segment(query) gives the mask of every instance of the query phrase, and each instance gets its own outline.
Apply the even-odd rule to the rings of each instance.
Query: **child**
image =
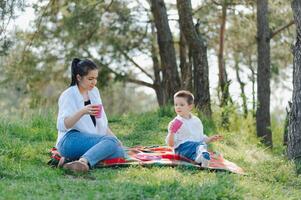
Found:
[[[203,132],[203,126],[201,120],[197,117],[192,114],[191,111],[193,107],[194,98],[193,94],[188,91],[182,90],[177,92],[174,96],[174,108],[177,115],[168,125],[168,134],[166,138],[166,144],[174,148],[175,153],[195,161],[195,162],[200,164],[204,167],[208,167],[210,158],[210,155],[207,150],[207,144],[211,142],[217,141],[222,139],[222,136],[218,135],[214,135],[208,138]]]

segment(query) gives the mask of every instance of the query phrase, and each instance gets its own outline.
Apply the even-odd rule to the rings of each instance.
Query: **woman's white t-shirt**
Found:
[[[63,92],[60,97],[58,103],[58,114],[57,123],[58,135],[56,145],[60,141],[65,134],[70,130],[75,129],[81,132],[89,133],[94,134],[103,135],[107,134],[108,124],[108,119],[103,108],[102,111],[101,118],[96,118],[96,127],[93,123],[89,114],[84,115],[77,121],[73,127],[67,129],[64,122],[65,118],[73,115],[85,106],[84,103],[84,99],[79,90],[77,85],[70,87]],[[95,86],[91,91],[88,91],[88,96],[90,100],[91,104],[102,104],[102,102],[99,91]]]

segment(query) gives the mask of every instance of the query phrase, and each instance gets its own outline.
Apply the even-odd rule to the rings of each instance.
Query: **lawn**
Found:
[[[274,149],[270,150],[261,145],[255,135],[254,120],[250,117],[246,119],[236,114],[231,114],[229,130],[219,128],[218,111],[213,118],[215,123],[203,118],[205,132],[209,135],[218,132],[224,136],[224,141],[211,145],[210,148],[223,154],[225,158],[229,159],[243,168],[247,174],[243,176],[226,172],[215,172],[182,167],[144,167],[136,166],[132,167],[104,168],[91,170],[88,174],[75,174],[61,169],[51,168],[46,164],[49,158],[48,151],[54,145],[56,138],[56,119],[55,112],[45,110],[34,114],[28,114],[21,119],[1,116],[0,128],[0,199],[131,199],[272,199],[301,199],[301,179],[294,171],[294,166],[292,162],[287,160],[283,154],[284,149],[281,142],[282,136],[282,125],[273,121],[273,129]],[[166,135],[166,126],[173,117],[173,113],[169,108],[141,114],[132,114],[110,117],[109,122],[112,129],[121,140],[125,146],[146,145],[164,145],[164,139]]]

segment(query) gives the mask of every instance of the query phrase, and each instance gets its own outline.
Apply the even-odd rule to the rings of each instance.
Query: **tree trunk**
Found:
[[[229,91],[229,83],[227,79],[227,75],[225,66],[224,53],[224,39],[226,27],[227,9],[227,1],[224,1],[222,4],[222,11],[220,27],[219,40],[218,62],[219,74],[219,85],[221,93],[221,102],[220,106],[222,107],[228,104],[229,98],[230,98]]]
[[[190,0],[177,0],[177,5],[179,16],[180,28],[184,35],[190,50],[192,54],[193,60],[193,64],[194,72],[193,70],[194,79],[194,83],[195,103],[197,108],[207,116],[211,117],[210,95],[209,90],[208,66],[207,55],[207,48],[205,44],[204,39],[200,37],[197,33],[194,26],[192,16],[192,9]]]
[[[151,10],[154,17],[155,24],[157,31],[157,38],[159,47],[161,63],[161,67],[163,71],[163,86],[166,90],[167,100],[172,103],[174,94],[180,87],[180,79],[178,73],[176,59],[175,49],[173,45],[173,41],[171,31],[168,23],[168,19],[165,4],[163,0],[151,0]]]
[[[286,116],[284,126],[284,130],[283,141],[283,145],[286,146],[288,145],[288,133],[289,119],[291,111],[292,102],[289,101],[288,103],[288,107],[286,107]]]
[[[245,83],[243,82],[242,81],[240,77],[239,69],[239,65],[237,56],[235,56],[235,64],[236,76],[240,86],[241,92],[240,96],[241,96],[243,104],[242,105],[244,114],[244,118],[246,118],[248,114],[247,101],[246,95],[245,92]]]
[[[257,105],[256,120],[257,136],[261,138],[264,143],[268,146],[272,147],[272,137],[270,117],[270,34],[268,18],[268,0],[257,0],[257,48],[258,54],[257,87],[257,95],[258,101]]]
[[[161,68],[160,70],[160,65],[159,60],[157,56],[158,54],[156,46],[156,37],[154,24],[152,22],[151,26],[152,34],[152,45],[151,49],[153,65],[154,73],[154,89],[156,93],[157,101],[160,107],[165,106],[167,103],[165,94],[162,86],[162,82],[160,74]]]
[[[252,56],[250,55],[248,59],[248,65],[251,72],[251,76],[250,79],[252,83],[252,115],[255,119],[256,115],[256,99],[255,95],[256,97],[255,88],[256,76],[254,68],[252,62]]]
[[[300,168],[301,152],[301,99],[301,92],[300,94],[301,88],[301,4],[300,0],[294,0],[291,5],[293,10],[294,18],[296,26],[297,34],[296,42],[293,49],[294,60],[293,61],[293,90],[292,105],[289,119],[288,138],[288,155],[289,159],[294,159],[298,163],[297,168],[297,172],[299,173],[301,172]]]
[[[180,44],[179,48],[180,56],[180,60],[181,78],[181,84],[182,82],[181,88],[187,90],[191,91],[193,90],[192,83],[192,64],[193,63],[189,62],[189,57],[187,60],[187,56],[189,56],[189,53],[187,47],[187,43],[185,39],[185,37],[182,31],[180,29]]]

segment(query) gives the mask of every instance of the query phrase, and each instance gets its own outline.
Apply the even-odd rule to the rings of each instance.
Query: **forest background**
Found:
[[[70,62],[73,57],[87,57],[95,60],[103,66],[99,82],[108,113],[115,114],[151,110],[158,106],[155,91],[151,85],[154,81],[152,55],[152,41],[156,38],[150,4],[146,1],[100,1],[96,4],[93,0],[79,3],[68,1],[48,1],[24,2],[20,1],[18,8],[24,8],[26,12],[19,9],[9,21],[2,21],[6,31],[1,33],[1,42],[5,41],[8,49],[2,49],[1,61],[1,79],[0,104],[2,112],[8,113],[16,110],[26,112],[26,109],[55,105],[60,92],[67,87],[70,76]],[[256,102],[256,67],[257,63],[256,40],[256,4],[251,1],[226,1],[227,7],[224,40],[223,60],[228,77],[230,94],[234,104],[243,111],[243,102],[249,111],[255,110]],[[295,30],[291,25],[275,35],[271,42],[271,112],[282,121],[285,117],[285,111],[292,94],[292,60],[291,46],[294,40]],[[223,2],[207,1],[192,1],[194,23],[198,25],[198,29],[206,41],[208,48],[209,78],[209,85],[212,104],[219,105],[221,98],[219,84],[218,58],[220,49],[220,37]],[[287,24],[293,19],[290,3],[283,1],[271,1],[269,7],[270,28],[274,31]],[[177,10],[175,1],[166,1],[167,13],[177,57],[177,64],[180,65],[180,34]],[[241,85],[245,86],[244,93],[241,92]],[[244,102],[243,96],[247,97]]]

